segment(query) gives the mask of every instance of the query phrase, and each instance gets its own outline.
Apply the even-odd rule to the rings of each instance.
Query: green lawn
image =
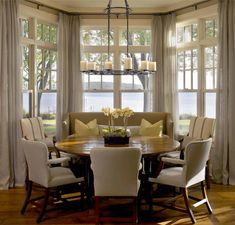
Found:
[[[50,136],[51,135],[55,135],[56,127],[56,120],[54,119],[50,120],[43,120],[44,127],[45,131],[46,134]]]

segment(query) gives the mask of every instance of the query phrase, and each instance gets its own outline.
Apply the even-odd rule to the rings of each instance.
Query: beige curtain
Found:
[[[219,54],[218,67],[218,73],[217,82],[218,86],[217,97],[216,122],[215,147],[211,157],[212,165],[212,175],[215,182],[227,184],[235,184],[235,165],[234,161],[235,157],[235,140],[234,136],[235,132],[235,62],[235,15],[235,0],[219,0],[218,10],[219,22],[219,27],[218,50]]]
[[[25,174],[25,164],[22,150],[20,146],[21,133],[20,129],[19,122],[22,117],[21,88],[20,62],[19,35],[19,27],[17,14],[19,5],[17,0],[0,0],[0,189],[6,189],[10,187],[22,185],[24,184]]]
[[[170,15],[154,16],[152,23],[152,47],[153,61],[157,61],[157,70],[156,74],[151,78],[153,79],[152,86],[152,99],[153,111],[161,111],[168,112],[172,113],[172,117],[175,125],[175,130],[176,132],[178,117],[178,105],[177,90],[176,67],[176,47],[175,43],[176,33],[176,19],[175,14],[168,14]]]
[[[57,107],[57,139],[61,139],[62,126],[62,122],[67,112],[71,112],[82,111],[82,100],[83,102],[82,93],[82,79],[80,71],[80,23],[79,16],[65,15],[67,14],[60,13],[59,18],[59,24],[58,47],[58,84]]]

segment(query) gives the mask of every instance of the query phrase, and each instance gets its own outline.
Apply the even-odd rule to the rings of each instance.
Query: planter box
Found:
[[[129,144],[129,137],[125,136],[126,137],[116,136],[106,136],[108,137],[104,137],[104,144],[107,145],[122,145]]]

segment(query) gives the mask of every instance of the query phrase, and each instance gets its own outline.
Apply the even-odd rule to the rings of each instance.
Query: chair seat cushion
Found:
[[[59,167],[53,167],[49,169],[50,171],[50,179],[48,183],[48,187],[52,187],[69,184],[76,183],[83,181],[84,181],[84,177],[82,177],[76,178],[72,172],[69,168]]]
[[[179,187],[185,187],[185,180],[182,179],[183,176],[182,175],[183,168],[181,167],[170,167],[172,168],[167,168],[162,170],[158,176],[157,178],[151,178],[150,176],[149,181],[151,182],[168,185]]]
[[[44,143],[48,146],[46,147],[53,148],[54,148],[54,144],[52,140],[49,138],[45,138],[41,139],[35,139],[35,141],[39,141]]]

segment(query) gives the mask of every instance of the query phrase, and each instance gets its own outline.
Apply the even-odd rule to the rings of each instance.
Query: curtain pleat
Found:
[[[80,21],[79,16],[73,16],[60,13],[59,17],[59,21],[58,50],[58,83],[57,106],[57,140],[61,139],[62,127],[62,122],[67,112],[77,112],[82,111],[82,100],[83,102],[82,93],[82,76],[80,72]]]
[[[20,63],[21,54],[20,56],[19,33],[18,10],[19,4],[17,0],[0,0],[0,74],[0,161],[1,159],[0,168],[0,189],[6,189],[10,187],[23,185],[25,178],[25,161],[20,143],[21,137],[20,124],[19,122],[22,117],[22,103]]]
[[[234,162],[235,154],[235,140],[234,136],[235,132],[235,87],[235,42],[235,0],[219,0],[218,10],[219,24],[218,51],[219,55],[218,64],[218,70],[217,83],[218,87],[217,96],[216,120],[215,148],[212,152],[211,160],[212,162],[212,172],[213,180],[218,183],[231,184],[235,184],[235,166]]]
[[[152,91],[152,99],[153,111],[166,112],[171,112],[175,127],[174,125],[175,132],[177,132],[178,110],[178,103],[176,71],[176,45],[175,41],[176,37],[176,18],[175,14],[168,14],[170,15],[154,16],[152,23],[152,45],[153,61],[157,61],[157,70],[156,74],[152,78],[153,80],[151,89]]]

